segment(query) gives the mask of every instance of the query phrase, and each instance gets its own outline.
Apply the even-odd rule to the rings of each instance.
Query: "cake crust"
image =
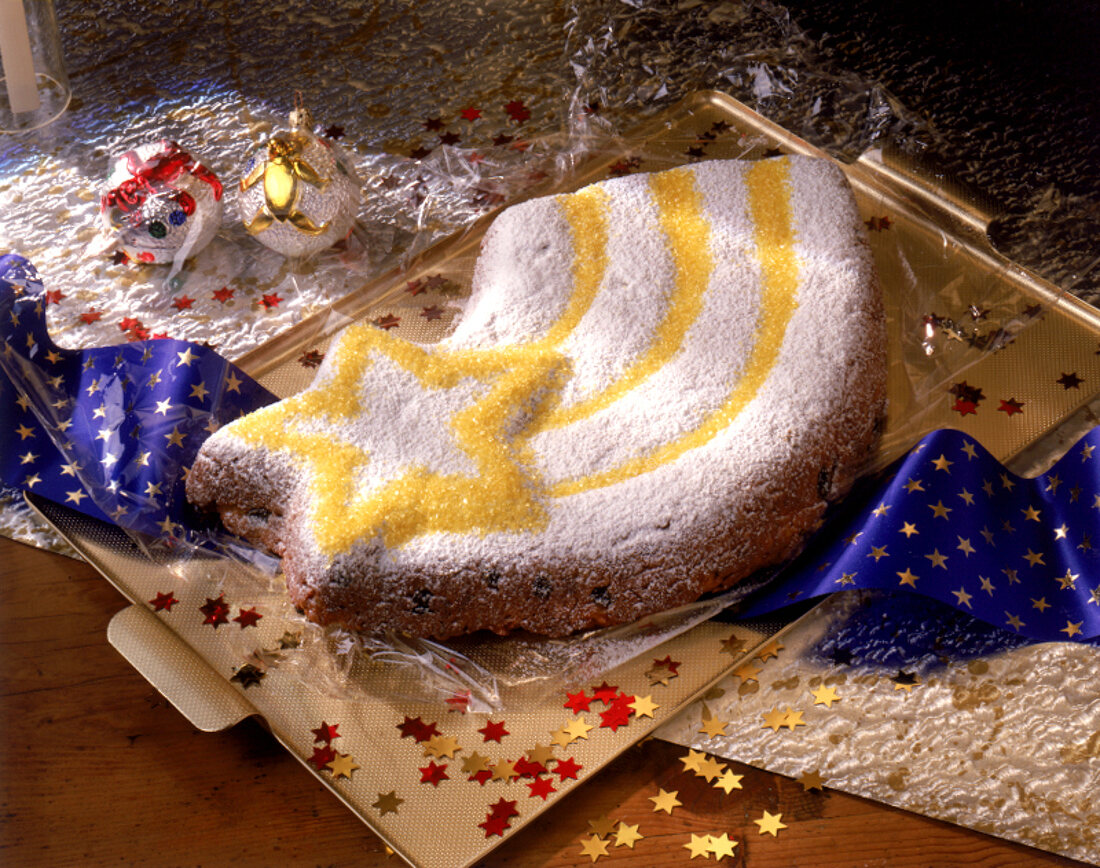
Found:
[[[828,502],[846,491],[873,447],[885,405],[885,330],[881,299],[858,211],[842,173],[828,161],[785,156],[753,163],[722,161],[606,181],[571,195],[534,200],[502,211],[485,235],[464,317],[451,337],[431,348],[409,344],[368,326],[354,326],[337,339],[309,390],[218,430],[204,445],[188,478],[188,497],[200,508],[218,509],[226,528],[281,555],[290,596],[311,620],[371,632],[392,630],[441,639],[485,629],[504,634],[517,628],[552,636],[629,621],[697,599],[793,555],[820,521]]]

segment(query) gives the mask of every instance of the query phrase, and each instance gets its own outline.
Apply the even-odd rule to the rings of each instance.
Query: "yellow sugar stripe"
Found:
[[[710,249],[710,226],[703,213],[703,197],[694,184],[694,172],[683,168],[652,175],[650,182],[651,192],[658,211],[658,222],[666,237],[675,272],[674,286],[664,318],[656,328],[653,341],[645,353],[626,369],[620,378],[603,391],[566,408],[560,408],[545,419],[541,430],[562,427],[585,418],[609,406],[658,371],[679,351],[688,330],[699,316],[713,267]]]
[[[755,164],[746,174],[750,216],[753,222],[756,257],[761,266],[763,287],[754,345],[743,375],[720,408],[708,417],[701,426],[676,440],[600,473],[559,483],[551,487],[550,496],[563,497],[618,483],[655,469],[708,442],[731,423],[756,395],[768,378],[778,359],[787,327],[797,307],[799,268],[791,211],[789,168],[787,160],[765,160]]]

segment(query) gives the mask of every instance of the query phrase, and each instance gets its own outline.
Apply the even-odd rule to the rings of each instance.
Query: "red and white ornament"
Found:
[[[221,226],[224,210],[222,185],[215,175],[174,142],[164,140],[142,145],[123,153],[113,160],[105,189],[100,192],[101,243],[95,245],[95,251],[120,250],[134,261],[154,264],[173,263],[176,268],[208,244]]]

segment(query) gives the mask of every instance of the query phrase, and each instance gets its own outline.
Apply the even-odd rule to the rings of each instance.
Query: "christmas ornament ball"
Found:
[[[159,264],[172,262],[178,265],[207,245],[221,226],[224,210],[222,185],[214,174],[173,141],[164,140],[141,145],[112,159],[105,189],[100,194],[100,223],[108,247],[119,249],[134,261]]]
[[[274,134],[262,145],[254,149],[246,160],[238,193],[239,215],[249,233],[266,246],[288,257],[307,257],[327,248],[347,236],[355,220],[360,200],[360,182],[350,161],[336,146],[311,132],[312,121],[307,111],[301,109],[291,113],[291,130]]]

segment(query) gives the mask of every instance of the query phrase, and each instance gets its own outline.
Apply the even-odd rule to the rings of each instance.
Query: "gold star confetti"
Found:
[[[714,855],[716,861],[720,861],[727,856],[733,857],[738,842],[729,838],[727,833],[724,833],[720,836],[708,835],[708,849],[710,853]]]
[[[581,843],[581,854],[589,856],[594,864],[600,857],[609,855],[607,849],[607,842],[595,834]]]
[[[702,763],[706,758],[706,753],[689,749],[688,754],[679,759],[683,765],[683,772],[689,771],[698,773]]]
[[[787,825],[781,822],[782,813],[772,815],[765,810],[762,817],[754,821],[759,827],[761,835],[770,833],[773,837],[777,837],[778,831],[787,827]]]
[[[653,712],[661,707],[653,702],[651,696],[648,695],[644,697],[636,697],[630,704],[637,718],[645,717],[654,718]]]
[[[615,833],[614,847],[626,847],[632,850],[635,842],[644,838],[644,836],[638,832],[639,825],[628,825],[620,820]]]
[[[764,714],[764,728],[771,728],[773,732],[777,732],[784,725],[785,715],[782,711],[779,711],[777,707],[773,707],[770,711]]]
[[[707,715],[702,718],[702,725],[698,731],[710,737],[726,736],[725,729],[729,721],[723,721],[718,718],[711,715]]]
[[[726,769],[723,773],[717,780],[713,782],[713,786],[724,790],[727,795],[734,789],[742,789],[741,781],[744,775],[738,775],[732,772],[732,770]]]
[[[659,684],[667,686],[672,678],[678,677],[678,673],[664,665],[652,667],[645,673],[651,686]]]
[[[725,764],[720,763],[712,757],[708,757],[700,763],[700,766],[696,773],[698,777],[703,777],[708,783],[712,783],[716,779],[726,770]]]
[[[551,733],[551,745],[556,745],[562,747],[568,747],[574,740],[567,731],[563,728],[552,732]]]
[[[510,783],[512,779],[519,776],[519,772],[515,768],[515,762],[511,761],[503,760],[492,766],[491,765],[492,780],[504,780]]]
[[[336,757],[327,763],[327,767],[332,771],[334,778],[346,777],[350,779],[353,771],[360,768],[351,755],[337,753]]]
[[[690,858],[693,859],[700,856],[706,857],[710,850],[710,835],[701,835],[691,834],[690,841],[682,846],[689,850],[691,854]]]
[[[820,704],[830,708],[832,703],[841,700],[835,688],[823,685],[816,690],[812,692],[815,700],[815,705]]]
[[[583,739],[587,740],[588,736],[587,733],[594,727],[585,723],[583,719],[575,719],[564,727],[564,731],[570,736],[571,740]]]
[[[801,777],[796,780],[801,784],[806,792],[813,790],[822,790],[824,782],[818,770],[804,772]]]
[[[610,818],[605,814],[597,818],[588,820],[588,826],[595,835],[601,838],[605,838],[611,834],[615,829],[617,821]]]
[[[921,683],[921,679],[919,675],[899,670],[892,680],[895,686],[895,690],[905,690],[907,694],[911,692],[913,687]]]
[[[762,668],[753,665],[750,661],[740,667],[734,670],[733,675],[739,677],[743,682],[754,681],[758,681],[758,676]]]
[[[424,742],[424,756],[431,756],[437,758],[453,758],[456,752],[462,750],[459,745],[457,739],[452,736],[446,736],[440,735],[429,739]]]
[[[398,806],[404,802],[404,800],[396,796],[396,791],[392,791],[386,794],[379,793],[377,801],[372,804],[372,807],[378,810],[383,817],[388,813],[398,813]]]
[[[774,639],[757,652],[756,657],[761,663],[765,663],[772,657],[778,657],[779,652],[785,647]]]
[[[667,792],[663,789],[659,789],[659,794],[648,799],[654,803],[653,813],[663,811],[671,815],[673,810],[683,804],[677,799],[678,791]]]
[[[462,764],[462,771],[467,774],[474,774],[491,769],[491,761],[489,757],[482,755],[475,751],[470,756],[463,759]]]
[[[740,656],[744,651],[746,647],[746,643],[745,639],[739,637],[735,634],[731,634],[728,638],[722,641],[721,646],[721,651],[735,657]]]
[[[545,765],[548,761],[556,759],[553,746],[546,746],[536,743],[535,747],[531,748],[526,752],[526,756],[529,761]]]
[[[798,726],[806,726],[806,724],[802,719],[803,711],[794,711],[789,705],[784,713],[783,722],[783,726],[788,727],[792,732]]]

